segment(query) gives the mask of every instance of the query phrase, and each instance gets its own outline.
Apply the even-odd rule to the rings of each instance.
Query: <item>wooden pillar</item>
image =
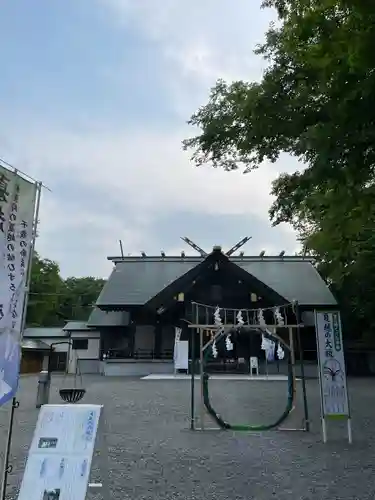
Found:
[[[157,322],[154,328],[154,357],[158,359],[159,358],[161,357],[162,349],[162,324],[159,322]]]

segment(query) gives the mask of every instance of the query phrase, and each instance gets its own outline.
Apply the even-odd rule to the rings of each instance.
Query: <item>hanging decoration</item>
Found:
[[[202,310],[200,316],[204,316],[207,318],[213,318],[213,322],[215,326],[216,333],[223,332],[225,327],[230,324],[239,328],[247,326],[258,326],[262,328],[271,327],[284,327],[288,324],[298,324],[299,321],[296,315],[294,302],[277,306],[249,309],[220,308],[219,306],[214,306],[197,303],[194,303],[197,308]]]
[[[218,306],[215,308],[214,317],[214,322],[218,332],[223,330],[224,328],[224,327],[220,313],[220,309]]]
[[[237,315],[236,317],[238,326],[241,327],[243,327],[245,323],[244,319],[243,318],[242,311],[240,310]]]
[[[259,309],[258,312],[258,322],[261,327],[265,327],[266,326],[266,322],[264,316],[263,309]]]
[[[284,326],[285,324],[284,318],[281,312],[279,307],[276,307],[274,311],[274,314],[275,320],[279,327],[280,326]]]
[[[274,342],[263,335],[262,336],[261,350],[264,350],[267,361],[274,361],[275,342]]]
[[[215,358],[217,358],[218,355],[218,351],[216,346],[216,342],[215,340],[212,344],[212,348],[211,346],[212,352],[212,356]]]
[[[220,314],[220,309],[218,306],[215,308],[214,315],[214,321],[215,325],[217,328],[217,333],[223,332],[224,328],[223,323]],[[216,345],[216,341],[213,341],[211,349],[212,349],[212,354],[214,358],[217,358],[218,354],[217,346]]]
[[[234,347],[232,341],[231,342],[231,338],[230,334],[228,334],[225,339],[225,342],[227,351],[232,351]]]
[[[287,311],[294,312],[293,303],[280,306],[276,306],[263,308],[238,310],[225,308],[225,318],[235,318],[236,324],[239,330],[243,327],[247,326],[258,326],[268,335],[262,335],[262,344],[261,349],[264,350],[267,361],[274,361],[276,356],[280,360],[284,359],[285,355],[282,343],[273,341],[269,337],[273,335],[267,329],[268,325],[276,327],[284,327],[288,319]],[[215,328],[214,333],[211,332],[211,348],[213,357],[217,358],[218,354],[217,344],[215,338],[220,339],[225,335],[225,346],[227,351],[234,351],[234,345],[230,334],[225,334],[226,320],[223,321],[221,314],[222,309],[218,306],[217,307],[196,303],[196,305],[205,308],[206,318],[214,308],[213,317]],[[267,311],[270,313],[266,321],[265,314]]]
[[[280,360],[284,359],[285,355],[284,349],[282,347],[280,343],[278,345],[277,352],[277,356],[279,360]]]

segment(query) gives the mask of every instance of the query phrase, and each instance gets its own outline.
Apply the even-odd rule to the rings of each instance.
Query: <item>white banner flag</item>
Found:
[[[20,344],[22,315],[26,293],[25,289],[33,234],[33,224],[37,189],[37,185],[0,166],[0,406],[13,397],[17,389],[18,384],[21,349]]]

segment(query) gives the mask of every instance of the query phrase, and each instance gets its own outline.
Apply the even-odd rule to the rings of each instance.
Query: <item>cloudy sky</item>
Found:
[[[119,254],[118,240],[122,239],[125,254],[153,253],[189,251],[179,236],[188,236],[206,250],[219,243],[226,249],[248,234],[253,238],[244,249],[249,254],[265,249],[271,254],[284,249],[293,253],[297,247],[294,234],[289,227],[271,228],[268,217],[270,182],[282,171],[289,171],[295,167],[294,161],[286,156],[275,165],[266,165],[258,171],[245,176],[240,173],[227,173],[204,167],[197,169],[189,160],[189,154],[182,151],[181,140],[195,133],[185,123],[198,106],[206,103],[209,90],[217,78],[255,80],[261,77],[264,62],[251,51],[260,42],[275,13],[259,9],[261,0],[63,0],[9,0],[2,3],[0,21],[1,44],[0,111],[0,157],[45,183],[52,191],[43,191],[37,249],[43,256],[59,261],[63,276],[108,276],[111,266],[106,260],[107,255]]]

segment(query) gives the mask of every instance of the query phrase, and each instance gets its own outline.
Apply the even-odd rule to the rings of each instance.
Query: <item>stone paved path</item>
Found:
[[[375,437],[375,381],[362,379],[349,380],[353,420],[354,445],[348,446],[344,429],[337,427],[330,433],[331,440],[326,446],[321,443],[318,388],[316,380],[308,380],[309,407],[312,421],[312,433],[270,431],[250,434],[225,432],[192,433],[188,431],[189,383],[185,381],[148,381],[115,378],[87,377],[85,382],[88,390],[84,403],[104,403],[107,415],[111,496],[113,500],[170,499],[234,500],[309,499],[371,500],[375,495]],[[286,382],[213,381],[211,388],[212,401],[223,416],[237,423],[257,423],[271,420],[281,412],[285,403]],[[16,472],[10,477],[9,499],[15,499],[25,458],[37,417],[35,406],[36,378],[26,376],[22,381],[19,396],[21,407],[17,411],[12,452],[12,462]],[[0,449],[3,450],[7,420],[7,410],[3,407],[0,411]],[[57,387],[62,381],[55,378],[51,402],[59,402]],[[97,468],[105,457],[98,452],[94,463]],[[300,414],[297,409],[293,420],[298,421]]]

